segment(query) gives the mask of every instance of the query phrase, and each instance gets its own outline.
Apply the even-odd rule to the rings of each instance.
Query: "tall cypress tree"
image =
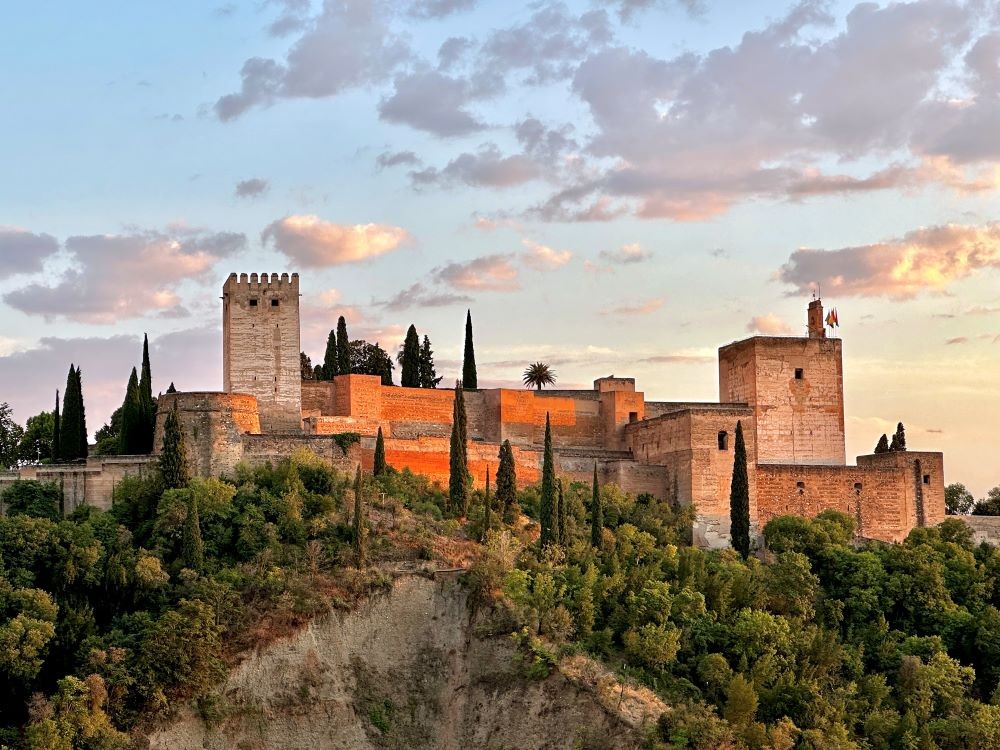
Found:
[[[547,413],[545,430],[540,504],[540,524],[541,528],[540,543],[543,548],[555,542],[556,504],[555,472],[549,413]]]
[[[187,509],[187,514],[182,534],[182,559],[184,566],[200,573],[204,565],[204,546],[200,526],[200,520],[197,499],[197,495],[191,491]]]
[[[889,446],[889,442],[886,434],[883,434],[880,438],[874,450],[874,454],[879,454],[887,452],[890,450]]]
[[[186,487],[190,478],[185,442],[179,421],[176,400],[172,409],[164,421],[164,431],[159,466],[165,489],[178,489]]]
[[[603,536],[603,509],[598,480],[597,462],[594,463],[591,509],[591,546],[597,549],[601,549]]]
[[[902,422],[898,422],[896,431],[893,436],[888,451],[906,451],[906,445],[905,430]]]
[[[466,446],[464,440],[465,424],[464,402],[461,395],[461,388],[457,386],[455,392],[455,397],[453,407],[453,420],[449,450],[449,510],[462,516],[466,513],[468,492],[468,472]]]
[[[455,406],[457,423],[459,428],[459,442],[461,450],[463,465],[467,467],[467,447],[468,443],[467,420],[467,414],[464,399],[464,392],[462,388],[458,386],[455,393]]]
[[[362,475],[360,464],[357,469],[354,487],[354,507],[353,520],[354,542],[357,566],[360,570],[366,565],[367,527],[364,516],[362,501]]]
[[[385,450],[383,432],[380,425],[377,432],[374,454],[374,460],[373,475],[378,476],[385,472],[387,467],[385,454]]]
[[[346,321],[343,315],[338,318],[336,338],[337,360],[337,374],[343,375],[351,373],[350,349],[350,343],[347,332]]]
[[[557,496],[557,511],[556,515],[557,519],[558,530],[555,536],[558,543],[564,547],[567,543],[566,514],[566,508],[564,498],[564,489],[562,479],[557,479],[557,487],[558,491]]]
[[[466,322],[462,382],[464,388],[474,390],[478,388],[478,383],[474,349],[473,340],[473,334],[471,316],[471,310],[467,310],[467,318]]]
[[[430,341],[428,336],[424,335],[419,355],[419,369],[420,387],[435,389],[442,378],[436,375],[436,373]]]
[[[80,400],[76,394],[79,386],[77,381],[75,365],[71,364],[67,378],[66,386],[63,395],[63,405],[60,429],[60,455],[63,460],[70,461],[75,460],[83,456],[80,444]]]
[[[731,525],[730,530],[732,548],[737,550],[743,558],[748,558],[750,551],[750,534],[749,486],[747,466],[747,458],[741,421],[737,421],[733,469],[732,475],[730,499],[730,513]]]
[[[141,374],[138,385],[138,391],[141,419],[141,441],[138,443],[136,453],[148,454],[152,452],[155,432],[156,406],[152,396],[151,371],[148,341],[148,337],[144,334]]]
[[[124,400],[122,406],[121,427],[118,438],[118,450],[121,455],[132,455],[142,453],[143,451],[145,437],[144,432],[145,426],[140,393],[140,387],[136,369],[133,366],[127,386]]]
[[[483,531],[482,538],[485,542],[488,533],[491,529],[492,521],[492,503],[490,495],[490,484],[489,467],[487,465],[485,475],[484,517],[483,524]]]
[[[328,336],[323,363],[321,368],[322,380],[331,380],[339,373],[338,364],[338,343],[335,329],[331,329]]]
[[[79,415],[78,426],[78,436],[80,457],[85,459],[88,455],[89,449],[85,410],[82,388],[82,373],[81,368],[77,365],[75,377],[75,396],[77,403],[77,410]]]
[[[511,509],[516,500],[516,472],[512,449],[509,440],[505,440],[499,451],[499,464],[496,476],[496,499],[504,520],[508,522]]]
[[[408,328],[403,347],[401,359],[401,387],[421,388],[420,375],[420,340],[415,325],[411,324]]]
[[[61,444],[60,439],[61,421],[59,395],[60,395],[57,389],[55,401],[54,418],[53,441],[51,450],[53,462],[58,462],[62,459],[61,452]]]

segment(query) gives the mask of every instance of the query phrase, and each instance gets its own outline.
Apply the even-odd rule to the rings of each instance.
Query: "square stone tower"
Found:
[[[754,411],[756,459],[759,463],[842,465],[846,463],[842,352],[841,340],[824,336],[822,305],[816,300],[810,305],[808,315],[808,335],[804,337],[757,336],[722,347],[719,351],[719,376],[720,400],[724,403],[747,403]]]
[[[233,272],[223,286],[223,358],[224,390],[228,392],[254,395],[259,403],[261,432],[297,432],[301,430],[301,380],[300,355],[299,278],[297,274],[243,274],[238,277]]]

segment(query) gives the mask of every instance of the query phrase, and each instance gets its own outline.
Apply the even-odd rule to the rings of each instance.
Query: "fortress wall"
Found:
[[[881,469],[894,468],[900,473],[904,496],[900,510],[905,514],[904,523],[907,529],[919,526],[931,526],[945,520],[943,454],[939,452],[907,451],[898,451],[879,454],[871,454],[857,457],[858,466],[868,469]]]
[[[614,389],[600,391],[600,412],[602,424],[602,445],[606,448],[612,450],[622,450],[626,448],[626,442],[624,430],[626,425],[643,420],[645,416],[644,394],[640,392],[635,392],[633,382],[633,390]]]
[[[553,445],[557,447],[603,447],[602,433],[601,402],[588,398],[577,398],[570,396],[538,395],[535,391],[503,389],[498,391],[500,440],[510,440],[513,445],[530,446],[543,446],[546,413],[549,414],[552,433]]]
[[[162,447],[164,425],[166,417],[176,404],[192,473],[198,476],[214,476],[229,472],[243,457],[243,435],[247,433],[261,433],[261,427],[256,397],[250,395],[212,392],[185,392],[172,394],[164,394],[159,397],[154,442],[154,453],[159,453]]]
[[[320,416],[322,417],[306,417],[303,422],[305,435],[332,435],[348,432],[355,432],[363,436],[375,438],[381,422],[375,419],[363,417]],[[384,438],[392,434],[389,425],[382,424]]]
[[[106,510],[111,508],[114,488],[125,476],[139,476],[156,469],[156,458],[146,455],[129,456],[93,456],[84,461],[66,464],[46,464],[22,467],[16,472],[0,475],[0,494],[17,480],[34,480],[54,483],[61,488],[63,502],[62,513],[67,514],[84,504]]]
[[[1000,517],[992,516],[976,516],[948,516],[962,521],[972,529],[974,543],[978,544],[985,543],[994,546],[1000,546]]]
[[[322,435],[305,435],[294,433],[289,434],[243,435],[243,460],[253,465],[268,463],[277,463],[299,450],[306,450],[329,462],[336,469],[351,474],[355,471],[361,456],[361,449],[356,445],[351,447],[346,454],[331,437]]]
[[[386,462],[397,469],[409,468],[412,472],[424,475],[446,488],[449,480],[450,468],[449,452],[450,442],[448,438],[424,436],[414,440],[385,439]],[[469,470],[473,478],[473,487],[483,488],[487,466],[493,479],[499,463],[499,444],[470,442],[467,449]],[[523,449],[513,446],[518,486],[523,487],[540,481],[541,465],[541,451]],[[365,451],[364,466],[370,471],[373,461],[373,452]]]
[[[336,384],[332,381],[314,381],[304,380],[301,385],[302,391],[302,410],[303,416],[312,416],[335,415],[335,400],[334,393]]]
[[[334,377],[334,409],[329,413],[333,416],[345,416],[369,418],[377,420],[381,418],[382,406],[382,389],[380,376],[362,375],[339,375]]]

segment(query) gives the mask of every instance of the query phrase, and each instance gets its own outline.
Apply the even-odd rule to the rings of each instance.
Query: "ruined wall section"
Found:
[[[18,471],[0,474],[0,496],[13,483],[20,480],[33,480],[55,484],[60,488],[62,499],[62,512],[67,515],[84,504],[104,510],[111,509],[114,489],[127,476],[141,476],[157,469],[157,461],[153,456],[143,455],[125,456],[92,456],[83,461],[64,464],[53,464],[21,467]]]
[[[758,336],[722,347],[719,351],[720,401],[748,403],[755,413],[757,463],[775,463],[844,465],[846,460],[844,425],[842,349],[840,339]]]
[[[301,429],[302,389],[300,361],[299,290],[299,274],[252,274],[230,275],[223,287],[223,389],[229,394],[250,394],[256,398],[259,406],[261,425],[265,431],[296,431]]]

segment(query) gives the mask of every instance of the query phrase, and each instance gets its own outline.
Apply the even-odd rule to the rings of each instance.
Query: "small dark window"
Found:
[[[930,475],[928,474],[924,474],[923,477],[923,484],[928,485],[930,484]]]
[[[250,299],[248,304],[252,307],[257,307],[258,305],[258,300],[256,299]]]
[[[854,489],[855,493],[860,493],[862,490],[862,483],[858,482],[854,483]]]
[[[804,373],[803,368],[795,368],[795,371],[794,376],[796,380],[802,380],[803,378]]]
[[[277,299],[271,299],[271,307],[275,307],[279,306],[279,300]]]
[[[638,413],[633,411],[634,412],[629,412],[629,422],[632,423],[638,421]]]
[[[720,451],[724,451],[728,449],[728,433],[725,431],[720,431],[717,436],[718,442],[718,448]]]
[[[805,488],[805,483],[802,481],[798,481],[796,484],[797,489],[800,495],[801,494],[802,494]]]

